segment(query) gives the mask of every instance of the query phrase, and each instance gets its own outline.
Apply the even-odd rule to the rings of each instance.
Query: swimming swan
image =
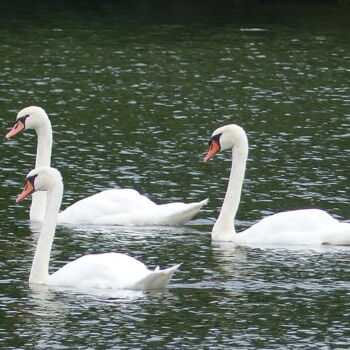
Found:
[[[304,209],[282,212],[266,217],[243,232],[236,233],[234,225],[234,220],[238,209],[245,172],[248,153],[248,140],[245,132],[243,128],[235,124],[231,124],[219,128],[214,131],[211,137],[209,150],[203,161],[206,162],[221,150],[232,149],[232,162],[230,175],[226,193],[219,216],[212,229],[212,241],[233,241],[239,244],[280,244],[295,245],[318,244],[350,245],[350,223],[340,222],[321,209]]]
[[[50,167],[39,167],[29,172],[26,180],[24,189],[17,199],[17,203],[21,201],[30,194],[39,191],[45,191],[47,195],[46,214],[41,229],[30,273],[29,282],[33,284],[43,284],[53,286],[70,287],[82,289],[98,288],[101,289],[117,289],[140,290],[161,289],[166,287],[175,271],[181,265],[177,265],[161,271],[158,266],[154,271],[148,270],[144,264],[128,255],[117,253],[92,254],[83,256],[65,265],[57,271],[50,275],[48,271],[49,267],[50,253],[55,233],[57,216],[61,204],[63,192],[63,185],[61,176],[58,170]]]
[[[98,193],[78,201],[58,214],[58,223],[77,224],[124,225],[181,225],[188,221],[207,203],[207,199],[199,202],[189,203],[182,203],[178,202],[159,205],[132,189],[110,189]],[[6,135],[7,139],[26,129],[34,129],[37,134],[38,141],[35,167],[50,166],[52,145],[52,132],[51,123],[44,109],[34,106],[23,108],[18,114],[15,125]],[[45,214],[46,192],[38,192],[33,194],[30,216],[30,221],[42,221]]]

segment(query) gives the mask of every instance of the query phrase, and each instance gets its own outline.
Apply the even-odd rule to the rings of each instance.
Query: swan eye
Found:
[[[25,126],[26,119],[29,117],[29,114],[27,115],[17,119],[17,122],[20,122]]]
[[[34,184],[35,178],[39,175],[37,174],[32,176],[31,176],[26,179],[26,183],[27,182],[31,183],[34,188]]]
[[[218,134],[214,136],[210,139],[209,143],[209,147],[211,145],[212,141],[215,141],[220,147],[220,138],[222,134]]]

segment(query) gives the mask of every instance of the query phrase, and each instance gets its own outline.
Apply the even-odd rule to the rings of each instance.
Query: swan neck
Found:
[[[37,146],[37,150],[35,167],[50,166],[51,162],[52,140],[52,129],[50,120],[47,118],[36,130],[38,141]]]
[[[42,120],[42,122],[39,127],[35,128],[37,135],[37,149],[35,167],[50,166],[51,161],[52,143],[52,132],[51,123],[48,117]],[[46,191],[41,191],[33,194],[32,199],[30,210],[30,221],[43,221],[45,215],[46,203]]]
[[[248,153],[248,143],[246,135],[242,135],[241,140],[232,149],[232,159],[231,168],[227,190],[225,196],[219,216],[213,228],[212,235],[212,239],[215,240],[227,241],[234,240],[236,233],[234,225],[234,220],[239,206],[244,178]]]
[[[29,280],[30,283],[44,284],[49,275],[49,265],[51,250],[55,233],[58,212],[61,204],[63,192],[63,187],[62,183],[57,183],[54,187],[47,191],[47,195],[46,212],[43,224],[42,225],[31,269]]]

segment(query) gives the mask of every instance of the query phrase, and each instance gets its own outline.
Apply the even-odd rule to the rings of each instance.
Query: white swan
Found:
[[[154,271],[148,270],[144,264],[126,254],[114,253],[94,254],[83,256],[65,265],[53,274],[49,275],[49,266],[50,254],[55,232],[57,217],[61,202],[63,193],[63,185],[61,176],[58,170],[50,167],[39,167],[29,172],[26,181],[24,189],[17,199],[17,203],[35,191],[46,191],[47,195],[46,214],[41,229],[30,273],[29,282],[35,284],[42,284],[55,286],[70,287],[82,289],[98,288],[107,289],[119,289],[142,290],[157,289],[166,288],[174,272],[181,265],[177,265],[161,271],[158,266]]]
[[[318,209],[303,209],[284,212],[279,213],[266,217],[254,225],[243,232],[236,234],[234,226],[234,220],[238,209],[245,172],[246,164],[248,153],[248,141],[245,131],[239,125],[231,124],[216,129],[213,133],[210,142],[210,147],[208,152],[204,159],[205,163],[218,152],[225,149],[232,149],[232,164],[227,191],[222,206],[219,216],[212,230],[212,241],[233,241],[239,244],[291,244],[295,245],[316,244],[323,244],[346,245],[350,245],[350,223],[340,222],[332,217],[325,211]]]
[[[59,213],[58,218],[58,223],[76,224],[133,225],[180,225],[185,223],[193,217],[208,200],[191,203],[171,203],[158,205],[136,191],[131,189],[112,189],[100,192],[92,196],[82,199]],[[10,138],[25,129],[35,129],[38,139],[36,160],[35,167],[50,166],[52,143],[52,132],[51,123],[46,113],[41,107],[31,106],[23,109],[18,113],[15,125],[6,135],[6,138]],[[34,193],[30,213],[30,221],[42,221],[45,213],[46,194],[43,192]]]

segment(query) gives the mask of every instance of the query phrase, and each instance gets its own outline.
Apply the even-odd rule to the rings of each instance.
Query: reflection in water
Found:
[[[80,298],[86,297],[94,300],[110,302],[113,301],[129,301],[144,297],[150,294],[168,293],[166,290],[162,291],[150,292],[126,290],[104,290],[100,289],[82,290],[78,290],[62,287],[39,285],[31,284],[30,288],[32,292],[31,296],[36,300],[41,309],[45,309],[51,315],[52,311],[62,309],[57,305],[56,300],[57,294],[67,294],[69,299]]]
[[[75,341],[82,342],[88,334],[89,342],[94,342],[96,337],[99,338],[104,335],[113,334],[118,337],[118,329],[121,322],[127,321],[136,326],[141,323],[147,322],[147,315],[137,314],[137,303],[147,302],[147,300],[154,299],[160,301],[170,297],[169,291],[155,292],[121,291],[92,291],[80,292],[59,288],[31,285],[29,294],[31,310],[28,310],[28,317],[26,322],[30,322],[30,329],[37,329],[36,340],[32,339],[36,348],[47,348],[47,345],[52,342],[63,341],[74,334]],[[73,323],[74,318],[78,321]]]
[[[234,242],[222,242],[218,241],[216,242],[212,242],[212,250],[218,261],[219,266],[226,272],[232,272],[232,264],[237,263],[241,265],[247,262],[247,255],[245,250],[246,249],[236,245]]]

